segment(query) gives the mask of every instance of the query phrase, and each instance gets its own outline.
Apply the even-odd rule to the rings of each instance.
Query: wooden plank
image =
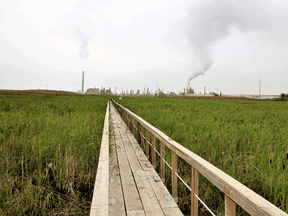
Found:
[[[132,131],[133,131],[133,124],[132,126],[133,121],[133,117],[132,116],[128,114],[129,118],[129,130]]]
[[[137,120],[135,119],[134,118],[135,132],[135,137],[138,142],[138,133],[139,135],[138,131],[139,129]],[[138,129],[138,130],[137,130],[137,129]]]
[[[119,130],[118,133],[120,134],[124,150],[125,150],[126,155],[128,164],[131,169],[132,172],[142,170],[142,168],[138,161],[134,151],[130,143],[130,141],[128,137],[126,136],[128,135],[132,136],[132,134],[126,132],[125,134],[125,130],[123,127],[119,127],[118,130]],[[119,122],[119,119],[118,120]]]
[[[155,182],[154,177],[159,177],[157,173],[153,167],[147,167],[147,164],[151,164],[150,163],[148,159],[145,155],[143,151],[135,139],[133,140],[132,138],[131,143],[132,145],[139,161],[152,187],[163,210],[165,215],[166,215],[166,210],[167,212],[172,211],[170,208],[176,208],[174,209],[172,210],[179,213],[178,214],[174,214],[174,216],[179,215],[183,215],[174,200],[169,200],[169,201],[165,199],[164,195],[168,195],[170,194],[168,190],[165,186],[162,181],[156,181]],[[175,210],[175,209],[177,209],[179,210]]]
[[[145,153],[146,151],[146,155],[149,159],[149,142],[148,144],[149,138],[149,133],[148,129],[145,130],[146,144],[146,149]]]
[[[127,113],[126,111],[125,113],[123,109],[122,116],[123,114],[123,119],[127,126]]]
[[[128,112],[126,112],[127,119],[127,123],[128,129],[130,124],[129,116]]]
[[[139,210],[143,209],[139,195],[133,178],[128,162],[124,152],[120,150],[117,149],[118,158],[119,162],[120,174],[124,196],[126,209],[129,210]]]
[[[155,150],[156,146],[156,141],[155,136],[152,135],[152,142],[151,140],[152,148],[151,152],[152,156],[152,164],[155,169],[156,167],[156,154]]]
[[[143,149],[144,147],[144,136],[143,138],[144,134],[144,127],[140,125],[141,129],[141,145]]]
[[[128,113],[124,110],[123,109],[124,121],[126,124],[127,126],[128,124],[128,117],[127,119]]]
[[[112,204],[109,204],[109,215],[115,215],[124,216],[126,215],[125,210],[123,195],[121,185],[120,176],[119,165],[117,161],[115,145],[115,139],[112,143],[111,149],[110,160],[110,164],[109,169],[110,167],[109,174],[109,198],[114,200],[114,198],[116,202]]]
[[[139,171],[135,171],[133,172],[140,195],[144,209],[146,215],[155,215],[159,216],[163,215],[164,216],[164,214],[155,194],[150,184],[148,179],[145,174],[143,170]]]
[[[164,215],[160,205],[154,192],[139,162],[135,153],[135,151],[139,151],[139,149],[134,150],[130,142],[132,139],[136,141],[137,142],[135,138],[133,137],[131,133],[127,132],[122,138],[124,144],[127,157],[131,169],[138,189],[144,210],[146,215],[160,215],[158,216]],[[120,134],[123,134],[123,128],[118,128]],[[117,115],[117,120],[121,122],[120,116]]]
[[[166,200],[164,196],[164,195],[168,195],[170,194],[166,187],[165,186],[162,181],[156,181],[155,182],[154,177],[158,176],[159,177],[157,173],[154,169],[153,167],[149,167],[145,166],[150,163],[137,141],[133,136],[129,136],[128,133],[132,134],[128,130],[127,134],[130,141],[132,147],[142,168],[145,172],[147,178],[155,195],[156,195],[158,201],[164,212],[165,215],[171,215],[175,216],[179,215],[183,215],[174,200]],[[135,179],[136,179],[139,174],[134,174]],[[145,201],[142,205],[146,205],[147,201]],[[151,214],[154,215],[158,215],[156,214]],[[140,190],[138,191],[142,191],[144,190]],[[121,121],[121,119],[118,120]]]
[[[236,214],[236,206],[234,202],[225,194],[225,216],[235,216]]]
[[[172,154],[172,171],[171,169],[172,173],[172,195],[176,202],[178,202],[178,192],[177,188],[178,184],[178,178],[175,173],[176,172],[177,174],[177,154],[175,152],[171,152]]]
[[[104,122],[102,138],[101,143],[99,160],[95,183],[93,194],[92,202],[91,206],[90,215],[96,216],[101,215],[101,216],[108,215],[109,197],[109,101],[107,104],[105,119]]]
[[[160,176],[163,182],[165,183],[165,161],[164,163],[163,159],[166,160],[165,155],[165,146],[161,141],[160,143],[160,152],[161,156],[160,163]]]
[[[135,138],[135,129],[136,131],[135,126],[135,120],[133,117],[131,122],[132,124],[132,133]]]
[[[199,196],[198,195],[199,179],[199,174],[192,166],[191,168],[191,190],[192,188],[191,195],[191,216],[198,216],[198,200],[196,196],[195,195]]]
[[[137,211],[127,211],[127,216],[145,216],[145,214],[144,210],[141,210]]]
[[[183,215],[178,207],[173,207],[175,208],[172,207],[170,208],[165,208],[163,209],[165,213],[165,216],[172,216],[179,215]]]
[[[288,214],[281,210],[271,203],[260,196],[250,189],[222,171],[205,160],[173,140],[153,126],[118,103],[118,105],[120,108],[126,111],[132,116],[137,119],[140,124],[148,130],[162,142],[170,149],[174,152],[180,157],[192,166],[201,174],[206,178],[220,190],[224,193],[224,188],[229,192],[227,196],[240,206],[247,212],[252,215],[279,215],[288,216]],[[114,100],[113,103],[117,103]]]
[[[122,139],[119,130],[115,130],[115,135],[117,135],[116,144],[117,145],[116,150],[118,158],[120,173],[121,180],[125,203],[126,209],[128,211],[144,210],[136,187],[133,176],[132,175],[129,164],[126,154]],[[115,128],[119,129],[117,125]]]

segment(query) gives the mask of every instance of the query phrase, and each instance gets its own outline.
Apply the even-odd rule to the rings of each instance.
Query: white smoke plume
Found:
[[[232,27],[235,27],[242,32],[253,31],[259,31],[269,27],[267,12],[259,6],[258,0],[218,0],[216,1],[206,0],[195,6],[189,12],[189,28],[187,33],[188,39],[197,58],[199,66],[195,71],[188,79],[188,86],[190,86],[190,81],[200,75],[204,75],[210,68],[213,63],[213,58],[211,51],[212,46],[218,41],[229,36]]]
[[[82,31],[79,29],[76,30],[76,31],[78,38],[78,39],[80,43],[80,47],[79,56],[82,58],[86,59],[90,54],[88,47],[89,38],[87,36],[83,35]]]

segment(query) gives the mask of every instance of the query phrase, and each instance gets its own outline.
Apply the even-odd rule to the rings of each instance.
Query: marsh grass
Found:
[[[24,96],[6,97],[0,99],[0,213],[6,215],[63,215],[70,214],[81,215],[89,213],[97,168],[103,125],[108,98],[71,96],[61,96],[33,95],[25,94]]]
[[[287,130],[288,126],[287,103],[278,101],[249,101],[245,100],[245,102],[231,100],[167,99],[143,98],[123,98],[119,103],[138,115],[173,139],[245,185],[284,211],[288,213],[288,135]],[[201,199],[218,215],[224,215],[224,194],[217,189],[213,184],[200,175],[199,182],[199,194]],[[190,193],[182,183],[178,181],[179,206],[184,214],[190,215]],[[184,161],[178,157],[178,171],[180,175],[189,185],[191,182],[191,167]],[[171,170],[166,166],[166,179],[165,183],[171,193]],[[199,214],[204,215],[210,215],[200,203],[199,208]],[[171,165],[171,154],[170,150],[166,148],[166,159]],[[237,205],[237,215],[246,215],[248,214]],[[159,141],[156,141],[156,147],[159,152]],[[159,165],[155,167],[159,173]]]

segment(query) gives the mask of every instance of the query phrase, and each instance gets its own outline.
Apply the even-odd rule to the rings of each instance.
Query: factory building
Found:
[[[100,95],[100,91],[99,88],[88,88],[86,92],[84,93],[87,94]]]

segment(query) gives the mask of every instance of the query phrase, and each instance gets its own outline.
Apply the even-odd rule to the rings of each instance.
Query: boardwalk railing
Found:
[[[90,216],[95,215],[99,216],[100,215],[108,215],[109,199],[109,103],[108,101],[106,112],[103,130],[100,152],[99,160],[94,189],[91,207]]]
[[[155,159],[156,153],[160,155],[161,159],[160,164],[160,178],[165,179],[165,154],[165,149],[166,147],[170,149],[172,154],[172,164],[170,168],[172,169],[172,195],[177,201],[177,176],[182,181],[180,177],[177,173],[177,155],[191,165],[191,188],[186,184],[191,192],[191,215],[198,216],[198,199],[201,201],[198,196],[198,185],[199,173],[207,179],[221,191],[225,194],[225,215],[230,216],[236,216],[236,204],[243,208],[246,212],[252,215],[259,215],[288,216],[287,214],[265,199],[257,194],[253,191],[222,171],[194,153],[187,149],[141,118],[113,100],[112,101],[114,105],[128,126],[132,125],[132,131],[137,139],[138,134],[137,129],[141,135],[141,143],[144,143],[144,137],[146,140],[146,154],[149,155],[149,143],[152,147],[152,165],[156,165],[156,161]],[[155,147],[155,140],[157,137],[160,141],[160,154]],[[149,141],[151,135],[151,144]]]

